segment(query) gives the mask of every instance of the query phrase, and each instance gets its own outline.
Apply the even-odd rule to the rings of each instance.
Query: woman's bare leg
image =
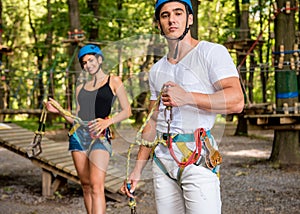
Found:
[[[90,180],[92,195],[92,214],[105,214],[106,210],[106,204],[104,190],[104,185],[107,167],[108,167],[109,159],[110,157],[108,152],[103,150],[93,150],[90,155],[90,163],[89,167],[90,171]]]
[[[90,177],[89,160],[85,152],[79,151],[73,151],[72,154],[73,159],[76,170],[79,178],[80,178],[81,186],[83,191],[84,203],[88,214],[92,214],[92,193],[90,181]]]

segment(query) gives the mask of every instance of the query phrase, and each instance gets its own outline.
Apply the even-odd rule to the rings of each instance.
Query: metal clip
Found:
[[[42,142],[42,134],[38,133],[36,133],[34,137],[34,139],[32,143],[30,144],[26,150],[27,151],[27,155],[30,159],[30,157],[35,157],[42,153],[41,140]]]
[[[131,214],[136,214],[136,202],[135,198],[130,197],[129,202],[128,204],[131,209]],[[130,192],[131,186],[131,184],[129,183],[127,183],[127,188]],[[131,193],[134,195],[134,192]]]

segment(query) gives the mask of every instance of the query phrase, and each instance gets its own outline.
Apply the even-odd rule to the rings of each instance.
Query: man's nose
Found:
[[[176,18],[175,14],[173,13],[171,13],[169,17],[169,22],[170,24],[175,22]]]

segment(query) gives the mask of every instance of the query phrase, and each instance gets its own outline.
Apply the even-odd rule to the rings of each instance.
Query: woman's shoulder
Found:
[[[123,83],[122,84],[122,79],[118,76],[114,75],[110,75],[109,79],[110,78],[109,84],[114,93],[116,93],[116,91]]]
[[[110,82],[114,84],[118,84],[122,83],[122,79],[118,76],[111,74],[110,75]]]
[[[80,84],[76,86],[76,90],[77,92],[81,90],[85,84],[86,83],[80,83]]]

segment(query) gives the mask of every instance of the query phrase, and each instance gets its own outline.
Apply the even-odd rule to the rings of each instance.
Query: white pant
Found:
[[[215,173],[208,169],[201,166],[197,166],[193,164],[186,167],[183,172],[181,178],[181,186],[174,180],[168,176],[158,167],[156,163],[153,163],[154,184],[156,205],[158,214],[221,214],[221,207],[220,184],[219,179]],[[172,177],[173,173],[169,173]]]

